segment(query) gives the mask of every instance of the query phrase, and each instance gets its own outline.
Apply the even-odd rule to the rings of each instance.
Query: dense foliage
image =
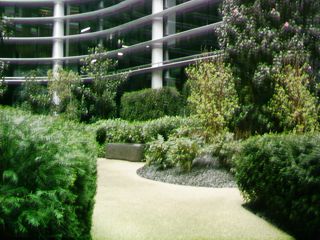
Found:
[[[0,113],[0,203],[0,239],[19,239],[23,238],[34,239],[90,239],[91,219],[96,188],[96,166],[95,145],[93,136],[85,131],[83,127],[72,122],[63,122],[58,118],[32,116],[21,111],[5,109],[1,108]]]
[[[91,88],[87,88],[82,91],[82,98],[86,98],[81,106],[86,110],[87,114],[87,121],[91,121],[95,120],[115,117],[117,113],[116,104],[115,100],[118,90],[119,86],[126,80],[127,76],[126,74],[119,74],[111,75],[112,71],[114,71],[117,65],[117,62],[108,58],[106,54],[107,54],[107,50],[99,45],[95,48],[89,49],[89,54],[83,61],[84,65],[82,68],[82,73],[87,75],[92,78],[93,82]]]
[[[234,78],[230,68],[223,63],[218,61],[216,62],[205,61],[198,63],[194,66],[189,67],[186,72],[189,78],[188,83],[190,87],[190,94],[188,101],[191,105],[192,112],[204,129],[204,135],[207,140],[211,141],[215,138],[217,134],[222,133],[227,127],[230,120],[238,107],[238,99],[235,87]]]
[[[159,135],[158,139],[148,144],[145,154],[145,158],[148,165],[154,165],[161,169],[165,169],[170,168],[175,166],[179,167],[183,171],[190,171],[191,169],[193,160],[195,159],[199,152],[200,145],[199,141],[190,138],[182,137],[177,138],[173,134],[166,142],[163,137]]]
[[[7,89],[7,88],[3,81],[4,74],[5,68],[6,70],[7,64],[4,62],[0,61],[0,97],[2,97],[6,91]],[[2,42],[4,37],[8,36],[9,32],[9,29],[5,21],[0,17],[0,47],[1,49]]]
[[[219,31],[219,40],[222,48],[225,52],[226,61],[231,65],[234,75],[237,79],[236,86],[239,98],[241,108],[236,119],[236,126],[243,132],[253,133],[270,131],[275,129],[276,125],[273,118],[268,110],[268,103],[274,92],[274,73],[281,72],[281,69],[287,65],[292,65],[297,67],[301,67],[307,63],[308,74],[319,78],[320,74],[320,21],[320,1],[299,0],[289,1],[276,0],[272,1],[268,0],[225,0],[222,8],[223,18],[223,23]]]
[[[50,113],[52,106],[52,101],[50,96],[48,92],[48,89],[46,85],[43,85],[36,81],[37,73],[38,72],[31,71],[25,78],[25,82],[21,85],[19,93],[17,100],[16,105],[20,106],[23,109],[29,111],[33,113],[42,114],[46,114]]]
[[[161,89],[146,89],[138,91],[127,93],[124,94],[121,99],[121,110],[120,114],[121,118],[132,121],[142,121],[154,119],[159,118],[165,116],[172,116],[179,115],[180,111],[182,107],[182,98],[179,92],[174,88],[169,87],[165,87]]]
[[[272,215],[280,220],[295,233],[303,239],[317,239],[320,235],[320,195],[319,191],[320,187],[320,134],[291,135],[265,135],[261,137],[250,138],[244,145],[242,150],[236,162],[236,176],[239,188],[248,200],[262,204]]]
[[[91,126],[92,130],[96,132],[96,136],[97,140],[100,144],[109,143],[145,143],[153,141],[157,139],[160,134],[166,141],[170,135],[174,133],[176,129],[183,126],[187,127],[193,124],[193,120],[187,118],[177,117],[169,117],[167,116],[162,118],[157,119],[143,122],[130,122],[123,120],[119,119],[109,120],[103,120],[99,121]]]
[[[284,130],[293,130],[296,132],[300,132],[313,131],[318,129],[318,116],[319,110],[317,104],[317,98],[311,94],[307,87],[310,86],[310,79],[309,75],[305,73],[303,68],[294,68],[290,66],[286,66],[282,71],[274,76],[275,82],[275,92],[271,99],[268,107],[275,118],[277,118],[281,128]]]

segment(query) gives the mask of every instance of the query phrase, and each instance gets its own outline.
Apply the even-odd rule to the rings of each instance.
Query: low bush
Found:
[[[21,111],[0,108],[0,115],[0,220],[0,239],[7,239],[90,239],[91,219],[94,203],[94,197],[96,190],[96,166],[95,146],[93,134],[84,131],[84,126],[69,122],[63,122],[58,118],[29,115]]]
[[[121,118],[131,121],[144,121],[159,118],[165,116],[172,116],[179,115],[183,102],[182,98],[180,94],[175,88],[165,87],[165,88],[154,90],[156,89],[146,89],[138,91],[127,93],[124,94],[121,99],[121,109],[120,114]]]
[[[265,135],[261,137],[252,137],[243,144],[243,148],[236,161],[236,178],[240,189],[248,200],[262,204],[275,217],[293,231],[296,235],[302,239],[318,239],[320,235],[320,162],[320,134],[298,135]]]
[[[186,137],[180,138],[170,137],[166,142],[163,137],[159,136],[157,140],[149,143],[145,155],[146,161],[148,165],[154,165],[161,169],[165,169],[176,166],[179,167],[183,171],[190,171],[192,166],[192,162],[197,155],[200,147],[200,142],[193,139],[185,138]]]
[[[175,165],[179,167],[184,171],[190,171],[191,169],[193,160],[195,159],[198,154],[199,148],[199,143],[194,140],[187,138],[177,138],[172,140],[171,139],[171,144],[169,149],[168,150],[167,154],[167,158]]]
[[[100,121],[92,125],[92,130],[96,132],[96,137],[100,144],[109,143],[147,143],[153,141],[157,139],[159,135],[163,137],[166,141],[170,135],[174,133],[176,129],[182,126],[187,126],[191,124],[194,120],[188,118],[176,117],[170,117],[166,116],[166,117],[161,118],[144,122],[130,122],[123,120],[119,119],[111,120],[106,120]]]
[[[218,160],[219,164],[223,167],[227,169],[232,169],[234,166],[234,162],[237,155],[237,154],[241,152],[241,141],[239,140],[235,140],[234,138],[234,134],[227,132],[221,134],[216,136],[213,142],[207,146],[206,147],[206,148],[202,150],[204,153],[208,153],[213,157]]]
[[[146,162],[149,165],[154,165],[158,167],[158,169],[162,169],[161,170],[169,168],[174,166],[173,162],[169,161],[167,157],[167,153],[170,145],[170,142],[163,140],[165,139],[161,136],[160,135],[158,139],[154,141],[149,143],[147,148],[145,152],[145,156]]]

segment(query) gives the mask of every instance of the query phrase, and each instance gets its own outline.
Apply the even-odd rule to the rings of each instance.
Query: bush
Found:
[[[200,147],[200,143],[195,140],[183,137],[184,138],[180,138],[170,137],[166,142],[161,135],[157,140],[149,143],[145,154],[146,161],[148,165],[153,165],[158,166],[159,169],[165,169],[170,168],[175,166],[180,167],[182,171],[190,171],[192,166],[192,162],[197,155]]]
[[[19,239],[23,238],[34,239],[90,239],[91,219],[94,203],[94,197],[96,190],[96,166],[95,145],[93,136],[86,132],[83,127],[72,122],[63,122],[57,118],[31,116],[21,111],[5,109],[0,109],[0,182],[0,239]]]
[[[320,187],[320,134],[308,135],[295,135],[267,135],[251,138],[244,143],[243,148],[236,161],[236,178],[240,189],[248,201],[262,203],[274,216],[287,225],[292,231],[303,239],[318,239],[320,232],[320,195],[319,191]]]
[[[187,70],[188,78],[188,84],[190,87],[191,93],[188,99],[192,112],[199,121],[204,130],[204,136],[209,142],[218,134],[224,131],[227,127],[233,115],[238,107],[238,100],[237,93],[235,89],[235,82],[230,68],[223,63],[207,61],[197,63],[195,66],[190,66]]]
[[[129,122],[124,120],[118,119],[112,120],[100,121],[92,125],[93,132],[96,131],[96,138],[101,140],[100,144],[106,143],[147,143],[156,140],[160,134],[166,141],[170,135],[174,133],[176,129],[182,126],[187,126],[194,121],[188,118],[176,117],[164,117],[159,119],[143,122]],[[101,138],[100,136],[105,134],[106,138]]]
[[[237,154],[241,152],[241,141],[239,140],[235,140],[234,138],[234,134],[226,132],[217,136],[214,141],[214,142],[202,149],[203,153],[208,153],[213,157],[217,159],[220,165],[228,169],[232,169],[234,166],[234,160],[237,155]]]
[[[309,87],[313,79],[305,72],[306,65],[304,68],[294,67],[288,65],[277,74],[274,77],[276,82],[275,89],[275,93],[269,103],[269,109],[276,119],[277,118],[282,129],[287,130],[292,130],[299,133],[309,131],[314,131],[319,127],[318,120],[318,99],[309,91]]]
[[[173,162],[169,161],[168,157],[167,159],[167,154],[169,147],[170,142],[166,142],[162,136],[159,136],[158,139],[148,144],[148,146],[145,152],[145,156],[146,162],[149,165],[154,165],[163,170],[174,166]]]
[[[199,149],[199,144],[194,140],[192,140],[188,138],[179,138],[171,140],[171,144],[169,149],[168,150],[167,154],[167,158],[174,164],[179,167],[184,171],[190,171],[191,169],[193,160],[195,159],[198,153]]]
[[[152,89],[146,89],[138,91],[127,93],[124,94],[121,99],[121,109],[120,114],[121,118],[132,121],[143,121],[147,120],[154,119],[165,116],[172,116],[179,115],[179,112],[182,106],[183,101],[181,95],[175,88],[166,87],[158,90]]]
[[[46,85],[43,85],[36,81],[37,73],[36,71],[31,71],[26,77],[24,82],[21,87],[21,89],[19,93],[18,100],[17,104],[23,109],[37,114],[46,114],[50,113],[52,105],[52,101]]]

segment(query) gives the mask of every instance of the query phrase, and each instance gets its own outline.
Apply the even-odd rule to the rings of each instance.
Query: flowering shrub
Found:
[[[267,106],[274,92],[274,73],[277,73],[283,67],[290,64],[301,67],[306,64],[310,67],[310,75],[316,75],[319,79],[320,67],[320,43],[319,18],[320,1],[298,0],[289,1],[249,0],[225,0],[222,8],[223,18],[223,23],[218,31],[221,48],[225,51],[225,59],[231,66],[233,73],[237,80],[236,87],[239,98],[240,106],[240,110],[237,114],[235,124],[241,131],[249,131],[250,133],[263,132],[273,130],[277,130],[273,117],[271,116]]]

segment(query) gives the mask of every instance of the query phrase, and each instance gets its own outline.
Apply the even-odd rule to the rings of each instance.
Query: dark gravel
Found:
[[[145,166],[137,170],[137,174],[142,177],[153,180],[158,181],[182,185],[197,186],[217,188],[230,188],[237,187],[236,183],[233,176],[226,170],[222,168],[210,166],[208,167],[194,167],[189,173],[182,172],[178,167],[165,170],[158,170],[156,166],[149,166],[145,165]]]

